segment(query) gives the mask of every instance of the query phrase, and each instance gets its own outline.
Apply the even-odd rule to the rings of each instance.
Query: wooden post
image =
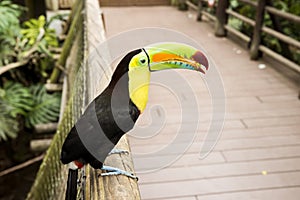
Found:
[[[46,5],[44,0],[26,0],[26,5],[28,9],[28,17],[31,18],[37,18],[41,15],[47,16],[46,15]]]
[[[197,21],[202,21],[202,14],[203,4],[202,0],[199,0],[198,3],[198,10]]]
[[[178,9],[182,11],[188,10],[188,7],[186,3],[186,0],[179,0],[178,3]]]
[[[216,13],[215,31],[215,36],[220,37],[226,36],[227,32],[226,34],[225,24],[226,25],[228,20],[228,16],[226,12],[227,7],[228,9],[229,4],[229,0],[221,0],[223,1],[218,1],[218,3]]]
[[[256,11],[256,16],[255,20],[256,22],[254,28],[253,35],[250,48],[250,58],[253,60],[255,60],[259,58],[259,46],[261,42],[261,31],[264,19],[264,12],[266,4],[266,0],[259,0],[258,3]]]

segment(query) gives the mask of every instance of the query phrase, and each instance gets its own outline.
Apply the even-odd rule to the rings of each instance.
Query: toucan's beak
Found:
[[[185,44],[177,43],[160,43],[145,47],[144,49],[147,55],[149,61],[148,66],[150,71],[155,71],[169,69],[186,69],[193,70],[201,72],[205,74],[205,71],[208,70],[208,61],[205,55],[200,51],[191,46]]]

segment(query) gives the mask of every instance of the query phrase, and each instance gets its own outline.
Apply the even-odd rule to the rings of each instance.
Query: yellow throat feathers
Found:
[[[146,107],[148,100],[148,94],[150,79],[150,73],[147,67],[132,67],[134,68],[129,68],[129,92],[130,98],[140,111],[141,112],[143,112]]]

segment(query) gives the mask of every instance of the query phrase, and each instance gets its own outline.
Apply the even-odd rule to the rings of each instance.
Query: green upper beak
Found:
[[[201,72],[205,74],[205,71],[208,70],[208,61],[205,55],[200,51],[191,46],[185,44],[179,43],[161,43],[148,46],[143,49],[147,57],[148,61],[148,66],[150,71],[155,71],[167,69],[186,69],[193,70]]]

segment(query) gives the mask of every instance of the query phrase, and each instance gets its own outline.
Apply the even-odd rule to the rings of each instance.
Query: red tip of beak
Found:
[[[202,52],[198,51],[191,57],[195,60],[193,61],[195,61],[199,63],[204,66],[205,66],[205,67],[207,71],[209,66],[208,61],[206,57]]]

